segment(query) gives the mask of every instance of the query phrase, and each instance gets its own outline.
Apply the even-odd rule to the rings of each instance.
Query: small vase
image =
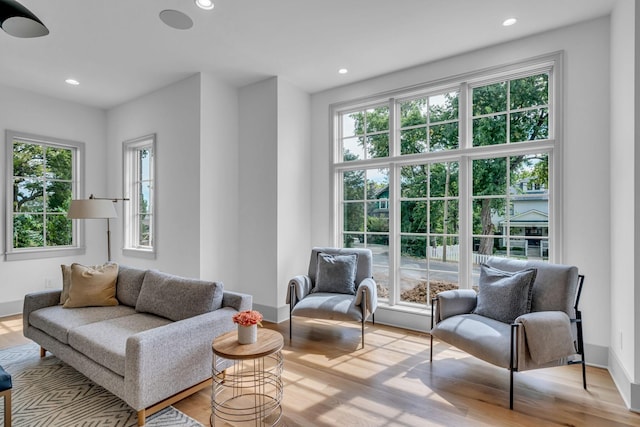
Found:
[[[254,344],[257,340],[257,325],[253,325],[247,326],[238,325],[238,344]]]

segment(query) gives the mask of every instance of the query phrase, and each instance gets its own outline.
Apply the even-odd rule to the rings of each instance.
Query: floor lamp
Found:
[[[84,199],[72,200],[67,215],[67,217],[71,219],[107,219],[107,238],[108,260],[111,261],[110,228],[109,219],[117,217],[113,199],[102,199],[94,198],[92,194],[89,199]]]

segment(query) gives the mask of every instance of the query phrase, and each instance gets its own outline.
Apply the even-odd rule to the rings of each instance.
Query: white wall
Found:
[[[121,197],[123,193],[122,182],[122,141],[156,133],[156,184],[157,258],[153,260],[129,256],[124,257],[121,250],[123,237],[122,222],[118,220],[112,221],[112,258],[117,262],[127,265],[159,269],[173,274],[198,277],[200,273],[200,205],[200,76],[196,75],[116,107],[108,111],[108,155],[109,169],[105,176],[108,183],[108,195]],[[117,213],[122,216],[122,210],[120,206]]]
[[[285,304],[288,281],[295,275],[306,274],[310,252],[311,217],[310,206],[311,201],[310,182],[310,95],[278,77],[277,90],[278,151],[277,156],[277,228],[278,232],[277,249],[277,258],[278,268],[275,286],[275,298],[274,306],[278,308],[277,322],[289,318],[289,307]]]
[[[277,126],[277,78],[274,77],[239,89],[239,172],[238,181],[240,198],[238,215],[239,231],[237,235],[239,247],[238,264],[238,290],[253,295],[254,307],[260,310],[267,319],[274,319],[273,308],[277,306],[276,296],[277,266],[277,166],[278,143]]]
[[[4,136],[7,129],[26,132],[44,136],[77,141],[85,143],[86,167],[85,198],[92,192],[98,194],[106,192],[106,183],[103,178],[106,174],[107,165],[105,159],[106,113],[102,110],[42,96],[34,93],[0,85],[0,130],[3,143],[0,152],[0,172],[3,184],[0,188],[0,196],[5,200],[5,184],[6,165]],[[87,250],[84,256],[65,257],[20,261],[5,261],[3,256],[0,260],[0,275],[4,284],[0,293],[0,316],[21,312],[23,296],[27,293],[44,289],[46,280],[50,280],[53,287],[62,287],[60,265],[75,262],[94,264],[106,261],[106,222],[99,220],[87,220],[85,224]],[[5,238],[5,210],[2,202],[0,238],[4,246]]]
[[[313,245],[332,244],[329,226],[329,154],[328,113],[330,104],[409,86],[564,50],[564,138],[563,239],[562,262],[579,266],[586,279],[581,305],[585,320],[585,340],[588,345],[587,359],[591,362],[605,365],[609,341],[611,308],[608,283],[610,275],[610,240],[609,231],[610,215],[607,195],[609,191],[609,18],[597,20],[472,52],[447,59],[316,94],[312,96],[312,214],[311,240]],[[426,317],[413,316],[405,326],[426,330],[428,321]],[[384,320],[385,310],[380,308],[375,320]]]
[[[310,96],[282,79],[275,77],[239,89],[240,99],[239,117],[240,123],[239,178],[239,232],[240,250],[238,259],[239,289],[253,295],[254,308],[261,311],[265,318],[272,321],[280,321],[288,318],[288,308],[285,301],[288,280],[296,274],[306,273],[310,243],[310,165],[309,136]]]
[[[609,361],[611,373],[627,404],[635,410],[640,410],[640,392],[637,388],[639,382],[640,329],[636,326],[640,317],[639,290],[640,276],[637,246],[640,220],[639,216],[638,178],[639,152],[635,147],[640,135],[636,118],[639,107],[640,96],[637,92],[639,75],[637,61],[639,60],[636,28],[639,12],[633,1],[619,1],[611,15],[611,131],[610,135],[611,155],[610,167],[611,257],[611,317],[610,332],[611,336]]]
[[[239,189],[237,177],[239,173],[238,152],[238,90],[222,82],[213,75],[204,72],[201,76],[201,101],[200,184],[200,277],[204,279],[222,281],[227,289],[234,289],[238,288],[239,255],[238,222],[239,200]]]

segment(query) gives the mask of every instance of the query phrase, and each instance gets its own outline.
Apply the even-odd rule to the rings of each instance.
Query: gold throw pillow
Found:
[[[118,265],[115,263],[109,263],[99,266],[85,266],[77,263],[73,263],[70,268],[71,271],[70,278],[69,296],[62,307],[67,308],[73,308],[93,306],[114,306],[119,304],[116,298],[116,286],[118,271]]]

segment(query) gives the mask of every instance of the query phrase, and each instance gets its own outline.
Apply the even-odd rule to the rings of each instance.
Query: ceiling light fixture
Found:
[[[505,26],[509,26],[514,25],[517,21],[517,19],[515,18],[509,18],[504,21],[503,21],[502,25]]]
[[[31,12],[21,4],[14,0],[0,0],[0,27],[7,33],[13,36],[21,38],[31,38],[49,35],[49,31],[43,23]]]
[[[338,71],[339,74],[346,74],[348,73],[348,69],[344,68],[340,68]]]
[[[69,78],[65,80],[66,83],[70,85],[76,86],[80,84],[79,81],[76,80],[72,78]]]
[[[195,0],[195,4],[200,8],[206,10],[212,10],[214,7],[214,5],[212,1],[210,0]]]
[[[159,16],[162,21],[167,25],[175,29],[184,30],[190,29],[193,25],[192,19],[187,15],[182,12],[175,10],[168,9],[160,12]]]

